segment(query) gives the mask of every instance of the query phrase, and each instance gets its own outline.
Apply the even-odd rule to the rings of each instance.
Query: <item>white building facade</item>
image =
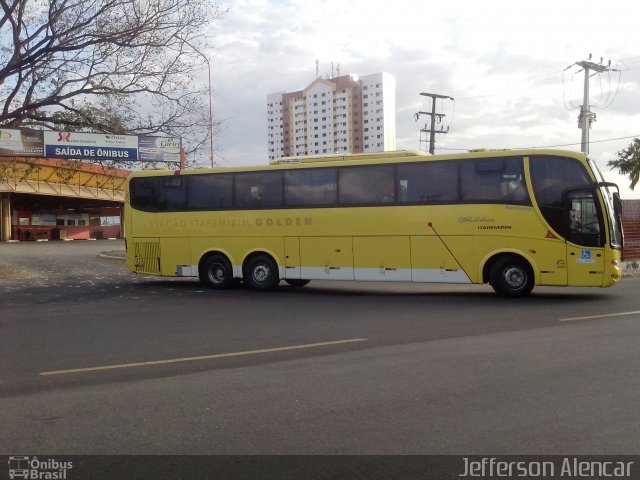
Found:
[[[291,93],[281,92],[268,95],[267,100],[268,152],[270,161],[282,157],[308,155],[323,155],[335,153],[357,153],[395,150],[395,77],[384,72],[360,77],[350,75],[326,79],[318,78],[303,90]]]

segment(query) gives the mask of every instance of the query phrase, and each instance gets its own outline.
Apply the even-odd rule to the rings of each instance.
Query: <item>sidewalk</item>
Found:
[[[623,261],[621,265],[623,272],[624,277],[635,277],[640,276],[640,260],[631,260],[629,261]]]

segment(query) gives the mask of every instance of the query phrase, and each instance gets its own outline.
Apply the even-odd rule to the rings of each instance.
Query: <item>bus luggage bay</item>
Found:
[[[526,296],[535,285],[610,287],[621,278],[622,231],[620,217],[621,204],[616,185],[605,182],[595,164],[582,153],[557,150],[498,150],[449,155],[432,155],[416,151],[384,152],[280,159],[267,166],[186,170],[182,171],[148,170],[132,174],[127,181],[125,228],[128,267],[134,272],[155,275],[197,277],[213,288],[232,288],[240,279],[256,290],[272,290],[283,280],[296,287],[317,279],[491,284],[497,293],[508,296]]]

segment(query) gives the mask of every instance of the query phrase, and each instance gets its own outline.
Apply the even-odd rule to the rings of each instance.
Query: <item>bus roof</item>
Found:
[[[477,149],[464,152],[432,155],[426,152],[415,150],[409,150],[315,156],[285,157],[275,160],[269,164],[226,167],[188,169],[179,171],[163,169],[148,169],[130,174],[128,178],[146,176],[173,175],[209,173],[226,173],[256,171],[254,172],[294,168],[306,168],[316,166],[351,166],[363,163],[377,164],[382,163],[398,163],[420,161],[455,160],[488,158],[515,156],[549,155],[554,156],[564,156],[583,160],[587,158],[585,154],[578,151],[554,149],[517,149]]]
[[[324,162],[349,161],[354,160],[363,160],[363,161],[380,158],[416,157],[421,156],[427,156],[431,154],[418,150],[400,150],[398,151],[387,151],[363,153],[339,153],[327,155],[296,156],[284,157],[271,161],[270,165],[307,163]]]

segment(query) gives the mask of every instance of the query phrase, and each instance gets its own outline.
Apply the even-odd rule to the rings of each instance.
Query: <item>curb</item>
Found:
[[[98,257],[110,259],[122,260],[126,260],[126,254],[122,256],[120,255],[111,254],[107,253],[101,253],[97,255],[99,256]]]

